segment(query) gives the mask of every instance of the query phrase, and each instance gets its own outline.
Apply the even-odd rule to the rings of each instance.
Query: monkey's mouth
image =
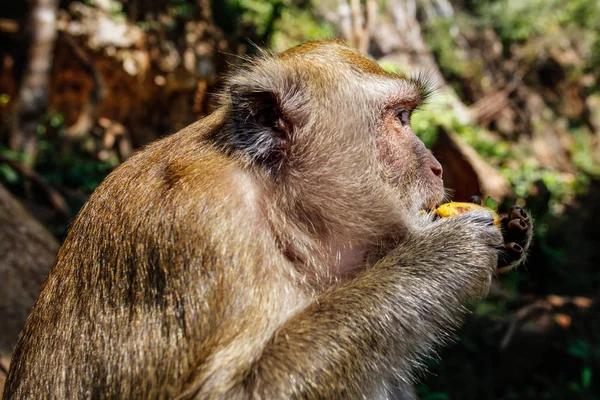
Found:
[[[435,190],[428,196],[419,209],[428,212],[436,209],[440,205],[444,203],[447,199],[446,193],[443,186],[439,189]]]
[[[438,203],[428,203],[419,209],[421,210],[419,211],[426,213],[430,213],[437,209],[437,205]]]

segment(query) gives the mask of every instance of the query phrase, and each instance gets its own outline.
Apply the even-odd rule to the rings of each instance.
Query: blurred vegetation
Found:
[[[457,98],[442,92],[413,116],[413,128],[429,148],[435,145],[440,127],[455,133],[508,181],[515,196],[506,201],[519,201],[533,212],[537,221],[535,243],[528,265],[504,277],[486,301],[473,305],[473,313],[460,333],[458,343],[440,351],[440,360],[428,360],[429,369],[418,389],[421,400],[465,399],[600,399],[600,326],[597,303],[600,292],[600,212],[600,131],[600,2],[593,0],[498,0],[452,0],[455,12],[451,17],[420,18],[422,33],[446,82],[467,106],[473,106],[516,81],[516,87],[506,95],[509,109],[524,110],[525,118],[513,118],[511,128],[502,128],[499,121],[461,121],[450,107]],[[278,51],[307,40],[339,35],[337,26],[315,11],[316,0],[227,0],[210,2],[215,32],[221,32],[227,46],[213,58],[218,60],[242,47],[245,54],[257,51],[252,44]],[[61,109],[48,111],[37,123],[39,148],[35,161],[35,172],[63,193],[74,215],[91,192],[121,160],[117,152],[99,153],[98,135],[73,142],[67,135],[68,125]],[[146,3],[109,0],[109,14],[118,19],[128,20],[145,32],[168,38],[167,31],[180,36],[178,43],[193,30],[186,22],[198,18],[200,2],[181,0],[156,0]],[[567,164],[541,160],[536,153],[536,137],[543,139],[550,127],[566,146]],[[8,111],[14,93],[0,93],[0,156],[24,162],[24,155],[7,149],[12,117]],[[17,170],[0,161],[0,182],[24,200],[36,198],[37,191]],[[166,72],[150,62],[155,82],[181,73],[176,70]],[[50,230],[60,238],[65,235],[67,222],[45,221]],[[520,310],[537,304],[540,310],[519,320]],[[571,111],[571,105],[584,102],[583,111]],[[383,65],[391,70],[404,67],[386,61]],[[61,1],[61,7],[66,13],[73,1]],[[529,104],[541,104],[537,117],[529,115],[538,110]],[[184,102],[191,103],[194,96],[186,92]],[[133,138],[135,148],[147,141]],[[563,93],[576,93],[576,102]],[[498,44],[499,52],[493,53],[491,44]],[[92,8],[96,2],[86,0],[84,4]],[[511,326],[521,333],[510,336]],[[592,299],[591,305],[578,298]],[[153,96],[166,96],[158,90]],[[494,80],[505,82],[494,87]],[[219,74],[227,68],[216,67]],[[218,81],[209,84],[218,89]],[[154,137],[167,133],[159,130]],[[134,8],[139,15],[132,19]]]
[[[600,399],[600,322],[594,313],[586,316],[586,323],[569,326],[570,330],[549,335],[541,338],[528,332],[509,351],[498,346],[525,294],[547,295],[554,294],[597,297],[600,293],[600,254],[597,249],[599,230],[591,225],[600,221],[593,214],[598,208],[599,195],[597,150],[591,142],[598,139],[598,132],[591,136],[585,121],[577,116],[568,118],[565,129],[572,139],[570,154],[572,173],[568,174],[542,164],[531,156],[531,149],[520,146],[516,138],[486,134],[477,124],[463,125],[448,111],[440,112],[440,106],[433,106],[414,118],[415,128],[423,133],[424,140],[430,144],[439,124],[457,132],[508,179],[517,197],[526,199],[537,220],[534,251],[528,265],[502,279],[503,289],[509,294],[495,299],[493,295],[475,307],[473,316],[467,321],[457,345],[440,351],[441,362],[431,362],[429,374],[418,390],[422,399]],[[519,54],[520,62],[530,64],[533,70],[546,60],[536,59],[557,43],[571,42],[576,46],[588,46],[588,50],[573,64],[562,68],[563,80],[578,83],[588,74],[594,75],[593,83],[582,85],[586,94],[598,93],[599,85],[600,2],[581,0],[569,2],[541,0],[528,1],[510,0],[466,0],[455,19],[435,21],[426,28],[425,36],[444,75],[464,100],[469,101],[464,81],[482,79],[482,60],[460,57],[463,51],[447,32],[456,20],[466,31],[492,29],[502,44],[502,55],[506,60]],[[550,192],[548,204],[539,204],[532,189],[538,181]],[[560,104],[551,112],[555,123],[562,123]],[[532,77],[525,75],[522,80],[530,84]],[[540,354],[536,348],[543,348],[545,353]]]

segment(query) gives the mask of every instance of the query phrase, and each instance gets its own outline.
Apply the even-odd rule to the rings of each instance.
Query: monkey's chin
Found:
[[[441,190],[437,190],[430,194],[422,204],[419,210],[432,210],[436,208],[445,201],[445,192],[442,186]]]

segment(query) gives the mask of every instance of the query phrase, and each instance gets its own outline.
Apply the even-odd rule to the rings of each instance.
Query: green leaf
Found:
[[[42,125],[43,124],[38,124],[37,127],[37,132],[39,136],[41,136],[45,135],[47,130],[46,131],[46,126]]]
[[[492,198],[488,196],[485,201],[483,205],[488,208],[493,209],[491,210],[497,211],[498,209],[499,204],[498,201],[497,201]]]
[[[57,113],[50,115],[50,125],[55,128],[57,128],[64,122],[62,114]]]
[[[13,184],[19,181],[19,175],[9,166],[5,164],[1,164],[0,167],[0,180],[4,182],[5,183]]]
[[[586,367],[584,367],[582,371],[581,383],[583,388],[588,388],[591,384],[592,376],[592,372],[590,368]]]
[[[590,358],[591,350],[590,344],[586,341],[582,340],[578,340],[568,345],[567,352],[571,355],[577,358],[586,359]]]

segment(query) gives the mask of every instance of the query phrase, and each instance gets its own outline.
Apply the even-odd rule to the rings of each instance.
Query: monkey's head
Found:
[[[410,125],[411,113],[426,100],[431,91],[426,81],[387,72],[372,60],[361,55],[341,42],[336,40],[306,43],[275,56],[266,56],[254,61],[230,78],[222,99],[232,122],[216,135],[217,142],[244,160],[251,169],[266,176],[270,193],[275,193],[277,203],[300,224],[306,223],[314,233],[331,238],[344,238],[343,242],[377,241],[391,229],[397,229],[408,214],[439,203],[444,195],[441,166],[415,135]]]

